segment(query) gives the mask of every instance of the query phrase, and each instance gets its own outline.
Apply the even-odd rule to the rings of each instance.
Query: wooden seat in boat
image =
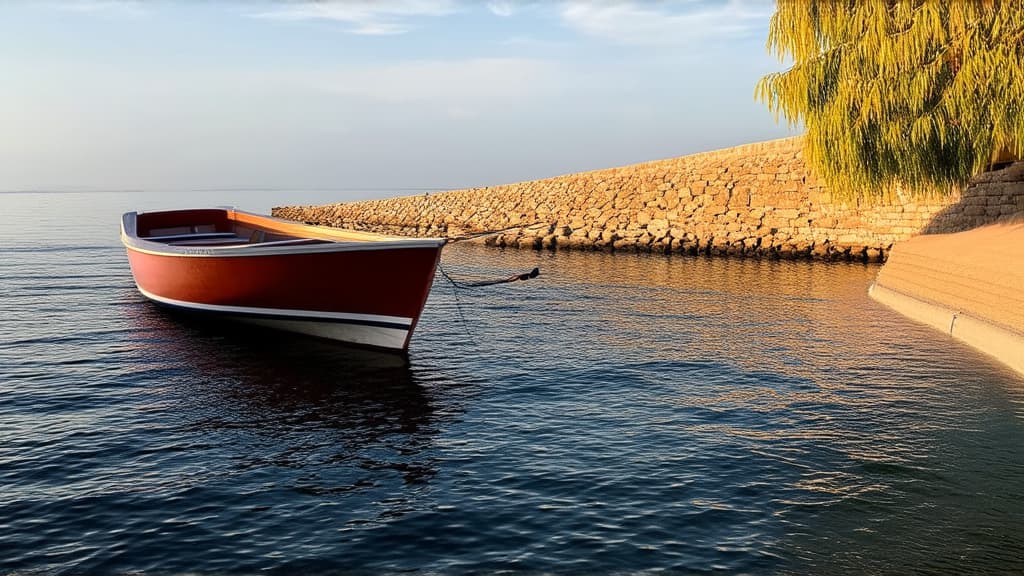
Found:
[[[223,238],[237,238],[236,234],[232,232],[201,232],[197,233],[192,233],[164,235],[144,237],[139,238],[146,240],[162,242],[166,242],[178,240],[193,240]]]

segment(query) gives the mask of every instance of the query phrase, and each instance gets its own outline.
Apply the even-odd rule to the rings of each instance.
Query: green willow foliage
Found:
[[[768,48],[782,60],[792,59],[791,69],[765,76],[757,85],[756,96],[767,103],[777,120],[782,113],[791,126],[805,124],[805,155],[833,189],[845,196],[889,190],[900,182],[913,190],[946,191],[966,183],[971,176],[985,169],[998,151],[1008,151],[1020,158],[1024,149],[1024,2],[1017,0],[843,0],[779,0],[770,24]]]

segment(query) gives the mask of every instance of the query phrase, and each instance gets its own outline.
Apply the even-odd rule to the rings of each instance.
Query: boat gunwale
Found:
[[[274,256],[380,250],[413,249],[441,249],[449,240],[445,238],[410,238],[381,235],[367,232],[318,226],[227,208],[213,208],[224,213],[228,220],[260,226],[299,238],[323,241],[315,244],[273,245],[269,243],[260,243],[217,246],[175,245],[138,236],[136,228],[138,215],[146,213],[133,211],[123,214],[121,225],[121,239],[126,248],[141,253],[172,257],[245,257]],[[339,239],[346,232],[354,232],[366,239]],[[173,212],[188,212],[199,209],[156,211],[150,213]]]

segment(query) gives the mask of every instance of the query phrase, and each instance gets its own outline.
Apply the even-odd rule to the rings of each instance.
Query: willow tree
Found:
[[[834,189],[849,193],[885,190],[901,182],[913,190],[945,190],[964,184],[971,176],[986,168],[1001,150],[1024,158],[1024,4],[1018,0],[779,0],[770,24],[768,49],[793,65],[786,71],[767,75],[759,82],[756,93],[778,117],[781,113],[791,125],[805,126],[805,156]]]

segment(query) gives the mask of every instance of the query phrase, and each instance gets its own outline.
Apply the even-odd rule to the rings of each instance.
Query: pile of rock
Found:
[[[1004,171],[982,175],[962,193],[930,197],[896,192],[867,200],[835,199],[804,164],[801,138],[788,138],[665,160],[513,184],[334,205],[274,208],[276,216],[318,224],[413,236],[457,236],[488,231],[504,231],[482,240],[490,245],[537,249],[574,249],[871,261],[882,260],[894,243],[923,232],[941,232],[962,229],[966,218],[975,225],[1024,210],[1021,189],[1024,173],[1019,164]]]

